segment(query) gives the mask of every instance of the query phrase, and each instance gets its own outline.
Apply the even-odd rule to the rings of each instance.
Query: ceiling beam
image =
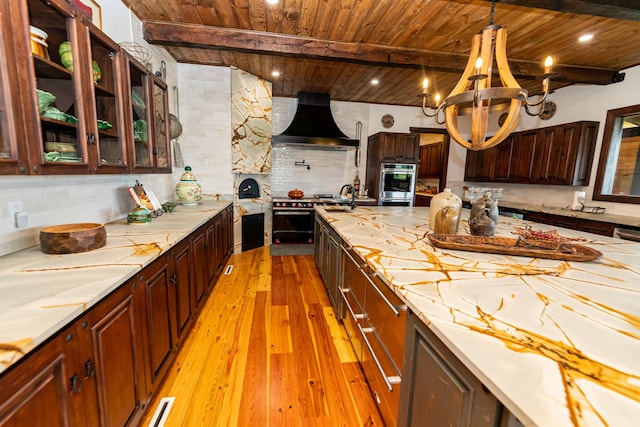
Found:
[[[145,40],[153,44],[223,50],[239,51],[247,53],[287,56],[299,58],[316,59],[356,63],[373,66],[383,66],[460,73],[464,70],[469,56],[460,54],[369,44],[333,41],[324,39],[212,26],[168,22],[164,21],[143,21],[143,35]],[[619,81],[619,74],[616,70],[556,65],[553,71],[559,75],[552,80],[565,83],[600,84],[608,84]],[[509,65],[514,76],[523,79],[534,79],[542,72],[540,62],[511,59]]]
[[[612,18],[621,20],[640,21],[640,1],[636,0],[498,0],[497,3],[549,10],[565,13],[579,14]]]

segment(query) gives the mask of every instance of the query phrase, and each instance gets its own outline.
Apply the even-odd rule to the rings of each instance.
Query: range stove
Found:
[[[299,244],[308,245],[313,243],[314,233],[314,208],[317,206],[325,206],[348,205],[352,202],[349,199],[338,197],[331,194],[316,194],[312,197],[299,199],[284,198],[273,198],[272,241],[274,245],[293,244]]]

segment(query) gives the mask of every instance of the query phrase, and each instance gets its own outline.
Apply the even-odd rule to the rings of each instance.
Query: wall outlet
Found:
[[[9,213],[9,217],[11,222],[15,227],[19,227],[18,223],[16,218],[18,213],[24,212],[24,205],[22,201],[11,201],[9,202],[8,203]]]

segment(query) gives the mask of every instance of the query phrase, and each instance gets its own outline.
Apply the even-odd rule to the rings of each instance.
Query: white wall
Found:
[[[231,137],[232,133],[231,116],[231,68],[184,64],[179,64],[180,112],[183,133],[178,140],[184,159],[185,165],[189,165],[202,187],[204,195],[214,196],[220,194],[231,195],[233,191],[233,179],[231,167]]]

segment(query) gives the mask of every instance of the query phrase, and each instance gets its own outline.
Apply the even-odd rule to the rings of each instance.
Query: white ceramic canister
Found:
[[[180,181],[177,183],[175,188],[177,197],[182,205],[196,205],[201,198],[201,194],[202,190],[200,185],[191,171],[191,166],[185,166],[185,171],[182,175]]]
[[[462,206],[462,202],[459,196],[452,192],[450,188],[445,188],[443,192],[439,193],[432,197],[430,204],[430,217],[429,228],[436,233],[443,234],[454,234],[458,231]]]

